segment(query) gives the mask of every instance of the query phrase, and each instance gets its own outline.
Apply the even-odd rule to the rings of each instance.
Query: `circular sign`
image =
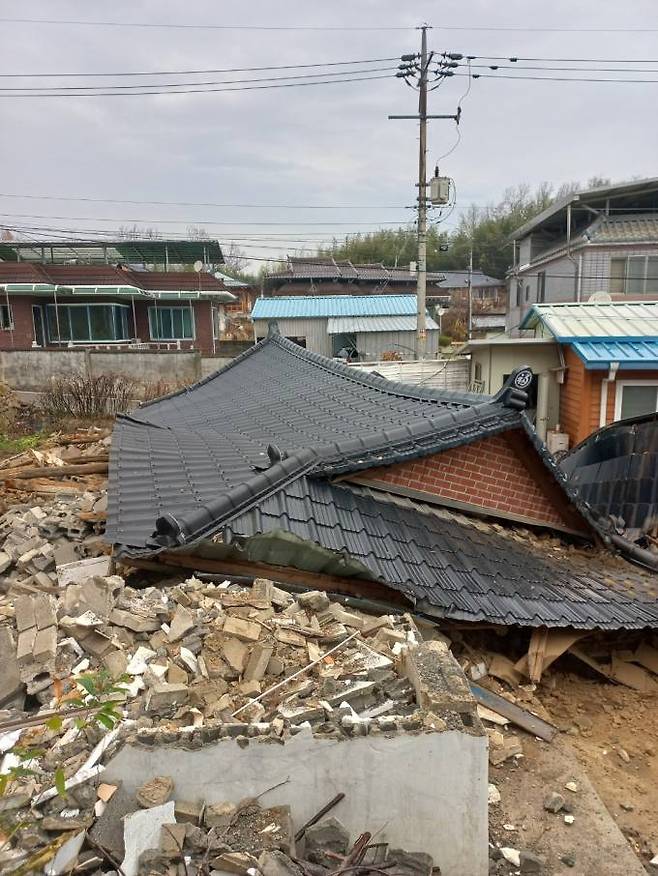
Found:
[[[532,371],[529,369],[522,369],[515,375],[513,383],[517,389],[525,390],[529,387],[532,381],[533,375]]]

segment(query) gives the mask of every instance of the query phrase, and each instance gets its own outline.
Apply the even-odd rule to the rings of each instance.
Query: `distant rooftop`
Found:
[[[401,267],[387,267],[380,263],[355,264],[348,260],[336,260],[331,257],[289,257],[287,266],[268,275],[266,280],[270,282],[280,280],[330,280],[379,282],[383,284],[393,281],[397,283],[407,282],[411,285],[416,283],[416,271],[411,271],[409,266]],[[444,273],[428,272],[428,282],[436,283],[444,279]]]
[[[0,261],[22,261],[46,264],[73,264],[77,263],[108,264],[124,263],[135,264],[192,264],[198,260],[206,264],[223,264],[224,260],[219,240],[108,239],[98,240],[86,240],[0,241]]]
[[[522,329],[542,329],[559,341],[625,339],[624,340],[653,338],[658,340],[658,302],[592,302],[570,303],[534,304],[526,315],[520,327]]]
[[[353,317],[394,316],[416,316],[416,294],[403,294],[399,295],[375,295],[297,296],[266,298],[257,298],[251,314],[253,319],[278,319]]]
[[[574,192],[558,200],[514,231],[510,238],[518,240],[539,229],[549,235],[557,233],[564,234],[567,210],[570,205],[574,214],[572,221],[575,229],[578,225],[580,217],[587,219],[586,224],[590,224],[596,212],[618,214],[616,213],[650,212],[658,206],[658,177],[629,182],[609,185]]]

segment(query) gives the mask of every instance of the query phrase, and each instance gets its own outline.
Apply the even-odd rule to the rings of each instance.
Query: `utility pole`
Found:
[[[427,129],[427,72],[428,66],[427,43],[427,26],[422,26],[420,75],[419,82],[419,163],[418,188],[418,254],[417,299],[416,358],[423,361],[426,357],[427,343],[426,318],[427,247],[427,181],[426,177]]]
[[[467,333],[467,340],[471,341],[472,333],[473,303],[472,296],[472,285],[473,263],[473,242],[471,237],[469,257],[468,280],[468,310]]]
[[[416,359],[426,359],[427,343],[426,313],[427,260],[427,123],[428,119],[450,119],[459,124],[461,109],[455,114],[441,115],[427,115],[428,74],[434,53],[427,50],[427,31],[431,27],[425,24],[421,26],[421,54],[403,55],[396,76],[411,84],[408,80],[412,77],[416,79],[416,87],[419,92],[418,115],[389,115],[388,119],[417,119],[419,123],[418,195],[417,199],[418,219],[417,235],[418,239],[417,289]],[[444,53],[436,71],[433,82],[454,74],[452,68],[459,66],[455,60],[462,55],[448,55]]]

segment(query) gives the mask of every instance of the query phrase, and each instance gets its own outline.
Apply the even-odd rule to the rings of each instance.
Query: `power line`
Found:
[[[299,79],[316,79],[368,72],[391,72],[397,69],[396,67],[379,67],[366,70],[355,70],[331,72],[308,73],[286,76],[253,78],[247,79],[220,80],[193,82],[167,82],[130,84],[126,85],[106,84],[95,86],[78,85],[68,86],[24,86],[10,87],[0,86],[0,92],[68,92],[72,91],[93,92],[104,89],[111,89],[115,91],[142,89],[142,94],[153,93],[148,89],[157,88],[164,89],[188,87],[192,85],[199,88],[207,86],[226,85],[260,82],[278,82]],[[298,84],[323,84],[321,83],[294,83]]]
[[[635,79],[613,78],[573,77],[535,76],[536,75],[520,76],[491,73],[472,73],[473,79],[489,78],[487,79],[505,79],[527,81],[550,81],[573,82],[584,82],[601,83],[608,82],[612,83],[643,84],[658,83],[658,79]],[[464,77],[469,74],[456,72],[452,75]]]
[[[116,91],[72,93],[36,93],[8,94],[0,93],[0,98],[12,99],[29,98],[112,97],[128,97],[158,95],[177,95],[197,93],[210,93],[247,91],[278,88],[288,88],[309,86],[330,85],[344,83],[368,81],[379,79],[390,79],[391,75],[382,75],[358,77],[318,82],[304,82],[263,85],[249,85],[236,87],[208,88],[203,89],[191,88],[176,91],[166,90],[136,92],[120,92]]]
[[[384,58],[367,59],[348,61],[318,62],[314,63],[249,67],[206,69],[170,70],[158,71],[116,71],[108,73],[104,72],[88,72],[78,73],[70,72],[48,73],[0,73],[0,78],[82,78],[148,76],[165,75],[197,75],[269,71],[325,67],[359,65],[397,61],[397,56]]]
[[[64,19],[38,19],[1,17],[0,23],[25,24],[37,24],[63,26],[73,25],[78,26],[113,27],[168,29],[215,30],[272,31],[336,31],[340,32],[359,31],[404,31],[417,29],[413,25],[403,26],[360,26],[316,25],[234,25],[199,23],[122,22],[112,21],[91,21]]]
[[[405,219],[381,222],[326,221],[303,221],[294,223],[282,221],[237,221],[221,221],[201,219],[149,219],[129,217],[64,216],[36,214],[19,214],[0,212],[1,217],[19,219],[40,219],[64,221],[84,221],[121,224],[135,223],[156,225],[161,224],[192,225],[203,226],[289,226],[293,224],[300,226],[345,226],[402,225],[407,224],[409,220]]]
[[[5,198],[36,200],[45,200],[71,202],[105,203],[112,204],[199,207],[254,209],[266,208],[279,209],[307,209],[311,210],[322,209],[400,209],[399,205],[392,206],[378,205],[327,205],[305,204],[238,204],[207,202],[185,202],[153,200],[137,200],[63,196],[14,194],[6,193],[0,193],[0,197]]]
[[[658,63],[658,58],[646,59],[633,59],[591,58],[575,58],[561,57],[555,58],[539,57],[505,56],[493,56],[473,55],[468,57],[472,59],[478,58],[484,60],[497,60],[515,62],[521,61],[528,62],[572,63],[603,63],[626,64],[641,64]]]
[[[471,67],[479,69],[502,70],[525,70],[555,72],[592,72],[596,73],[603,72],[644,74],[653,73],[658,73],[658,70],[650,70],[634,68],[604,67],[592,68],[594,67],[528,65],[516,64],[511,65],[481,64],[472,64]]]

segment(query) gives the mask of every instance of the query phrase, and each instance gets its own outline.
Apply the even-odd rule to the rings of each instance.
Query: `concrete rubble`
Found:
[[[0,689],[0,741],[11,731],[14,746],[39,749],[27,775],[13,777],[2,807],[5,818],[30,820],[30,831],[17,833],[0,855],[2,867],[23,864],[61,838],[77,840],[61,847],[49,865],[55,869],[74,852],[78,868],[110,873],[121,860],[123,872],[175,874],[181,846],[210,860],[210,869],[241,874],[262,862],[264,876],[322,875],[338,868],[338,856],[347,854],[348,833],[329,818],[308,829],[308,871],[296,863],[291,807],[260,807],[256,801],[213,803],[177,796],[173,781],[165,775],[150,775],[136,793],[122,794],[121,783],[103,784],[104,767],[125,744],[202,746],[226,740],[241,747],[254,738],[281,745],[306,727],[316,738],[340,740],[405,733],[434,733],[449,729],[477,733],[478,720],[472,699],[466,723],[468,685],[442,642],[425,642],[410,614],[369,614],[343,605],[321,592],[291,593],[262,578],[248,586],[201,575],[149,587],[144,575],[98,575],[92,563],[86,575],[83,561],[64,588],[56,586],[58,567],[45,593],[25,586],[15,571],[3,583],[0,649],[8,668]],[[94,702],[88,682],[113,686],[100,700],[112,700],[119,720],[112,731],[90,719],[80,729],[66,711]],[[448,661],[449,671],[440,673],[442,692],[428,693],[429,665],[440,656]],[[54,789],[53,771],[61,765],[69,789],[64,797]],[[118,837],[116,821],[125,827],[126,837]],[[57,723],[45,722],[52,713],[60,715]],[[160,834],[161,823],[176,829]]]

